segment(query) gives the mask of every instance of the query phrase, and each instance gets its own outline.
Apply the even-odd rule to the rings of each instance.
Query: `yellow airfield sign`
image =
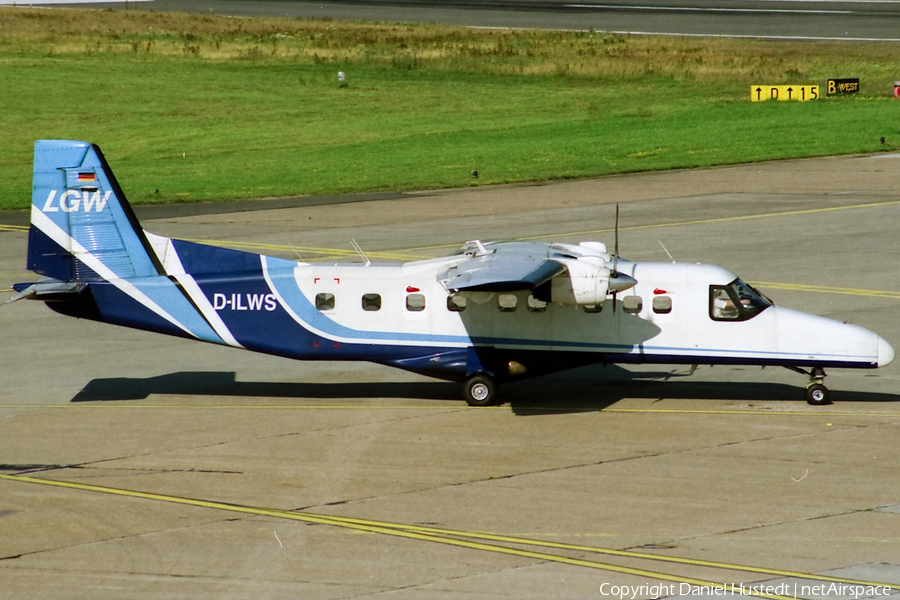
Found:
[[[772,100],[781,101],[798,101],[803,102],[819,98],[819,85],[753,85],[750,90],[750,98],[752,102],[756,102]]]

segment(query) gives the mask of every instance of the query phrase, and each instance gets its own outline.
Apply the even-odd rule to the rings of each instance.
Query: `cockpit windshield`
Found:
[[[752,318],[773,304],[768,298],[754,288],[738,278],[727,285],[722,286],[710,285],[710,302],[709,311],[711,319],[719,321],[744,321]]]

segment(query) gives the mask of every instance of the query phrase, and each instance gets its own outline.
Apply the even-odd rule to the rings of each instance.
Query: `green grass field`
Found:
[[[257,19],[102,11],[40,11],[0,8],[0,80],[6,95],[0,107],[0,208],[25,208],[29,204],[33,142],[42,138],[80,139],[100,144],[132,203],[170,202],[472,185],[544,180],[832,154],[895,150],[900,144],[900,102],[890,98],[892,75],[900,71],[897,45],[814,44],[617,37],[593,33],[475,31],[448,27]],[[861,77],[863,93],[853,98],[825,98],[809,103],[750,103],[750,84],[823,84],[828,77]],[[347,72],[346,85],[338,84],[338,71]]]

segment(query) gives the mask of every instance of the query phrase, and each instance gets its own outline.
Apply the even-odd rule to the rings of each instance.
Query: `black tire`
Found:
[[[471,406],[489,406],[495,403],[497,386],[494,380],[489,376],[483,374],[479,374],[472,377],[466,381],[464,389],[464,396],[467,403]]]
[[[806,392],[806,397],[808,404],[817,406],[831,404],[829,390],[822,384],[818,384],[813,384],[807,387]]]

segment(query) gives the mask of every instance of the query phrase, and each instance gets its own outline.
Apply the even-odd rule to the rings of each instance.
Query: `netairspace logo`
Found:
[[[669,596],[731,596],[735,595],[752,597],[769,596],[779,596],[787,598],[801,598],[831,596],[838,598],[852,598],[856,600],[891,596],[893,589],[889,586],[862,585],[833,582],[831,583],[805,584],[798,583],[764,584],[724,583],[720,585],[693,585],[688,583],[644,585],[637,586],[602,584],[598,592],[602,595],[622,599],[635,600],[639,598],[661,598]]]

